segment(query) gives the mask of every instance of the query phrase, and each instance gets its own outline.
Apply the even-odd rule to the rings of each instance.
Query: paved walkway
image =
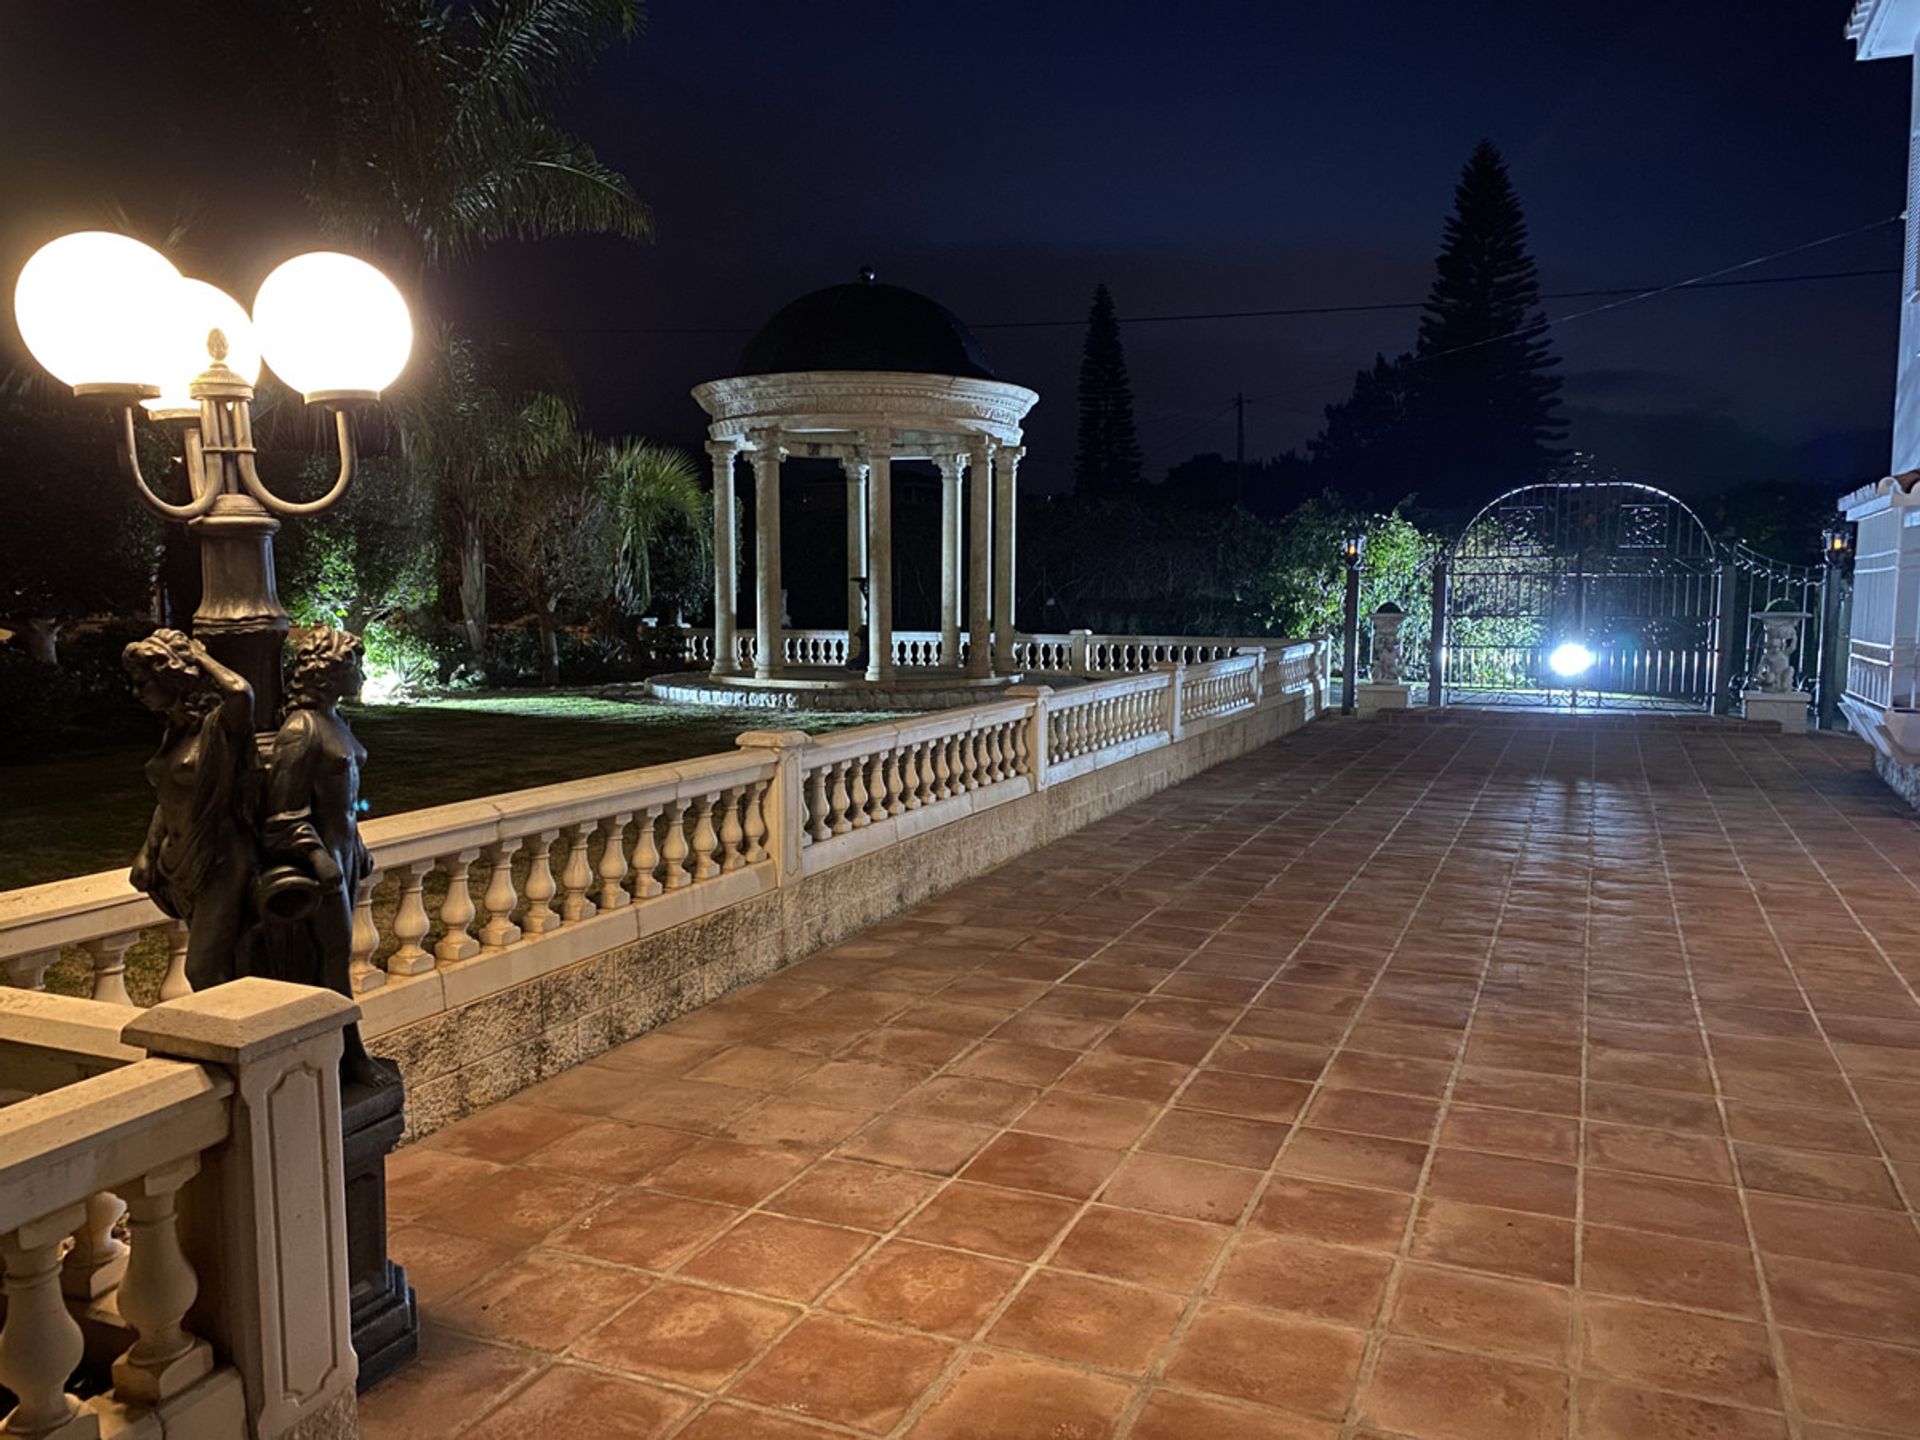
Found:
[[[396,1248],[423,1296],[423,1358],[364,1401],[367,1440],[591,1434],[611,1440],[817,1440],[826,1434],[982,1440],[1327,1440],[1410,1435],[1425,1440],[1841,1440],[1920,1433],[1920,827],[1874,779],[1853,742],[1553,723],[1323,723],[1109,819],[400,1153],[391,1168]]]

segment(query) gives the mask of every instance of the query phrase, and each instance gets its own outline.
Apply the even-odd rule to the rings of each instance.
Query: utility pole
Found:
[[[1236,455],[1235,492],[1236,506],[1245,507],[1245,430],[1244,425],[1245,397],[1243,392],[1235,395],[1236,419]]]

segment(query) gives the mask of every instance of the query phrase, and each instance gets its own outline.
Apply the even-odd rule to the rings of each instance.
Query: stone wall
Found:
[[[417,1138],[532,1085],[912,906],[1217,764],[1268,743],[1305,723],[1308,700],[1288,693],[1240,715],[1190,731],[1181,739],[910,837],[518,985],[376,1034],[369,1047],[399,1063],[408,1084],[408,1138]]]

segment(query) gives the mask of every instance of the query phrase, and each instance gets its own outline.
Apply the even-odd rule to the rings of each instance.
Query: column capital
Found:
[[[952,483],[958,482],[965,467],[967,457],[964,452],[935,455],[932,460],[943,480]]]
[[[850,453],[839,458],[839,464],[845,478],[850,482],[859,482],[871,468],[869,457],[862,453]]]
[[[728,439],[709,439],[705,445],[705,450],[715,462],[730,463],[743,447],[739,439],[732,438]]]
[[[861,447],[870,457],[883,454],[891,460],[891,448],[895,433],[891,427],[867,427],[859,432],[861,436]]]
[[[976,464],[991,460],[998,446],[992,436],[978,435],[973,438],[970,444],[968,453],[972,462]]]
[[[999,458],[1016,466],[1026,453],[1025,445],[1013,446],[1001,445],[998,450]]]
[[[776,428],[764,428],[748,432],[748,447],[759,458],[773,457],[776,463],[787,458],[789,453],[784,444],[784,432]]]

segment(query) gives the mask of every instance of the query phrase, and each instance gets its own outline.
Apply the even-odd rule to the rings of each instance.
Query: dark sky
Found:
[[[874,264],[884,279],[925,291],[974,324],[1001,374],[1040,390],[1023,477],[1050,489],[1070,476],[1079,327],[998,328],[999,321],[1078,320],[1102,278],[1125,316],[1420,300],[1460,163],[1483,134],[1506,152],[1548,291],[1672,282],[1883,220],[1903,208],[1908,66],[1855,63],[1841,34],[1848,0],[1612,0],[1603,6],[1493,0],[1379,0],[1365,7],[1222,0],[837,3],[833,0],[654,0],[646,37],[608,60],[571,102],[571,120],[656,208],[660,237],[648,248],[589,238],[499,248],[450,282],[445,302],[466,324],[545,328],[572,363],[594,425],[688,442],[701,434],[688,386],[727,372],[747,333],[788,299]],[[1670,295],[1556,326],[1574,442],[1650,483],[1698,492],[1749,477],[1818,479],[1844,489],[1884,469],[1898,281],[1882,276]],[[245,297],[270,264],[303,245],[289,178],[255,150],[224,166],[214,147],[237,117],[191,76],[193,36],[155,5],[15,3],[0,13],[0,255],[10,276],[31,243],[118,200],[149,227],[193,194],[200,269]],[[1245,390],[1251,457],[1301,445],[1373,352],[1410,346],[1414,310],[1368,314],[1128,325],[1125,336],[1150,474],[1199,449],[1232,449],[1231,396]],[[1900,231],[1890,225],[1740,273],[1760,277],[1894,266]],[[1556,317],[1608,302],[1569,298],[1548,303]]]

